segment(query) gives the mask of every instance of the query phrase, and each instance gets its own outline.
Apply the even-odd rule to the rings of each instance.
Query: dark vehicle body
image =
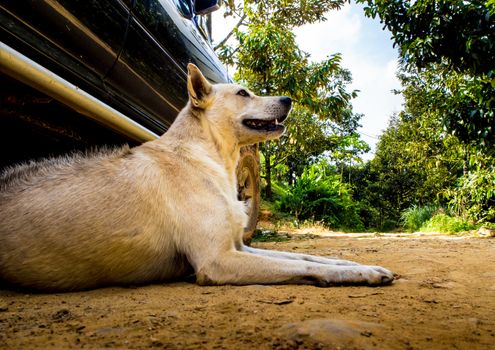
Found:
[[[191,62],[198,66],[205,76],[213,83],[224,83],[229,81],[228,75],[210,45],[207,14],[219,7],[216,0],[3,0],[0,5],[1,70],[0,125],[1,168],[25,160],[61,154],[74,150],[84,150],[104,145],[139,144],[165,132],[187,101],[187,64]],[[82,99],[94,100],[110,110],[110,119],[129,118],[127,125],[134,123],[145,131],[145,137],[107,123],[96,114],[91,114],[71,102],[70,98],[59,98],[57,89],[50,86],[50,74],[71,87],[73,95],[81,92]],[[240,199],[249,201],[257,196],[257,162],[249,158],[241,173],[240,186],[255,187],[254,191],[240,188]],[[35,72],[45,72],[48,78],[41,88],[22,70],[25,61],[33,65]],[[13,55],[22,61],[21,68],[10,68],[7,58]],[[252,216],[257,216],[257,199],[254,206]]]
[[[201,17],[194,15],[190,1],[178,0],[40,0],[4,0],[1,5],[0,26],[2,42],[92,95],[134,119],[157,134],[164,132],[187,101],[186,84],[186,67],[189,62],[196,64],[210,81],[217,83],[228,81],[228,76],[208,42],[206,29],[200,25]]]

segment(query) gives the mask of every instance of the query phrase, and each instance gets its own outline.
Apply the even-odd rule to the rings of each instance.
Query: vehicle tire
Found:
[[[260,203],[260,184],[259,161],[259,152],[257,146],[242,147],[237,169],[238,191],[238,199],[245,202],[249,218],[248,223],[244,230],[243,240],[245,244],[250,244],[252,238],[257,225]]]

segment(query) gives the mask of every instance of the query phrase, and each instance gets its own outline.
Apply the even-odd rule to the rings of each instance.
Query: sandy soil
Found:
[[[21,293],[0,289],[0,349],[116,348],[127,349],[160,348],[173,349],[495,349],[495,239],[440,237],[349,237],[341,236],[254,244],[259,247],[340,257],[364,263],[382,265],[400,274],[401,278],[388,287],[334,287],[325,289],[309,286],[291,286],[201,287],[189,282],[183,282],[127,288],[107,288],[85,292],[49,295]]]

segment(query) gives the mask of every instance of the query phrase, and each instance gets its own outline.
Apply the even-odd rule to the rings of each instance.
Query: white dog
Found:
[[[392,283],[394,274],[381,267],[360,265],[352,262],[307,255],[257,249],[242,245],[242,237],[247,217],[243,203],[238,200],[235,172],[241,146],[278,138],[284,131],[283,123],[292,105],[288,97],[260,97],[237,85],[227,84],[210,85],[195,65],[190,64],[188,79],[189,102],[168,131],[159,139],[136,147],[49,160],[22,165],[6,171],[0,179],[0,279],[19,286],[51,291],[81,290],[109,285],[135,284],[167,280],[195,273],[198,285],[233,284],[237,285],[299,283],[327,286],[338,284],[362,284],[375,285]]]

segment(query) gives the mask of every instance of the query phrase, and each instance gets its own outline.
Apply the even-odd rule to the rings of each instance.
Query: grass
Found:
[[[450,234],[454,234],[478,229],[479,227],[459,217],[453,217],[446,214],[441,213],[433,216],[421,226],[420,231],[425,232],[436,232]]]
[[[445,210],[435,205],[426,205],[424,206],[413,206],[407,209],[402,213],[401,217],[404,228],[411,232],[421,231],[422,232],[434,232],[448,234],[455,234],[478,229],[479,227],[460,217],[452,216],[445,213]]]
[[[313,234],[318,235],[318,232],[328,231],[329,229],[320,223],[307,221],[300,222],[294,217],[286,213],[278,211],[274,203],[263,200],[261,204],[261,213],[258,225],[259,229],[255,233],[253,237],[253,242],[278,242],[287,241],[293,239],[293,234],[300,235],[309,235]],[[414,206],[405,211],[402,216],[403,225],[409,232],[432,232],[446,234],[456,234],[479,229],[480,225],[489,228],[495,228],[495,224],[482,224],[476,225],[459,217],[451,216],[445,213],[443,209],[433,205],[428,205],[422,207]]]
[[[317,223],[306,221],[300,222],[292,215],[278,211],[276,207],[275,203],[262,200],[260,208],[260,217],[258,223],[258,227],[253,237],[253,242],[274,242],[287,241],[294,238],[292,234],[296,231],[300,231],[307,229],[312,232],[327,231],[327,228]],[[308,237],[311,235],[298,233],[298,235]]]
[[[291,240],[291,236],[289,234],[283,233],[279,233],[276,231],[269,230],[257,229],[252,239],[252,242],[282,242]]]
[[[264,200],[262,199],[260,209],[260,218],[261,226],[266,229],[275,230],[291,230],[295,228],[299,228],[300,224],[296,218],[290,214],[278,211],[275,203]]]
[[[420,230],[421,227],[433,217],[433,215],[439,211],[439,207],[435,205],[431,205],[419,206],[413,205],[413,206],[403,211],[401,215],[401,220],[404,227],[407,231],[414,232]]]

